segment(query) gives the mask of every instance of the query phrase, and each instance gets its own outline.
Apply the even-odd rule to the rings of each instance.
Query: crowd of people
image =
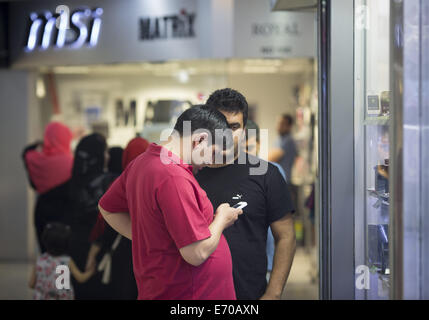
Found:
[[[136,299],[137,291],[132,266],[131,242],[121,236],[105,223],[97,208],[98,201],[111,184],[131,161],[146,150],[149,144],[145,139],[138,137],[131,140],[125,149],[115,147],[108,149],[105,138],[99,134],[90,134],[80,139],[73,156],[70,146],[72,138],[71,132],[64,124],[53,122],[46,127],[43,142],[38,142],[27,147],[22,154],[27,170],[30,183],[38,194],[35,210],[35,222],[37,238],[41,255],[38,259],[30,281],[30,286],[35,289],[35,297],[41,299],[64,297],[80,299]],[[56,290],[54,280],[58,275],[55,270],[57,265],[63,264],[67,260],[72,274],[72,285],[70,290]],[[99,273],[96,268],[104,258],[105,261]],[[72,259],[64,260],[65,255]],[[80,277],[79,271],[86,276]]]
[[[168,140],[159,145],[138,137],[131,140],[123,151],[120,147],[108,148],[105,137],[95,133],[82,137],[73,154],[71,150],[72,132],[60,122],[52,122],[46,128],[43,142],[38,142],[25,148],[23,157],[30,184],[38,194],[35,210],[35,227],[41,255],[37,259],[30,282],[35,299],[234,299],[279,299],[290,271],[295,251],[295,237],[293,219],[294,206],[287,181],[290,160],[295,156],[285,152],[276,154],[278,164],[258,158],[260,138],[258,125],[248,119],[248,105],[244,96],[235,90],[227,88],[213,92],[205,104],[191,107],[180,115]],[[68,288],[58,287],[57,266],[67,266],[71,274],[71,284]],[[214,138],[227,131],[231,133],[232,145]],[[268,169],[261,174],[251,174],[251,169],[262,164]],[[229,153],[233,161],[214,162],[219,157],[225,159]],[[254,140],[247,132],[250,128],[257,132]],[[203,162],[194,157],[201,154],[208,155]],[[245,207],[235,208],[237,202],[246,203]],[[284,137],[282,144],[290,143]],[[238,160],[244,154],[245,162]],[[189,121],[190,131],[186,130]]]

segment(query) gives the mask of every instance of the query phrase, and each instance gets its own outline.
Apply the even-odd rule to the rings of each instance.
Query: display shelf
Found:
[[[391,96],[389,71],[390,67],[390,40],[388,34],[384,31],[389,29],[390,0],[379,0],[375,2],[367,0],[355,0],[355,13],[359,14],[362,7],[369,9],[365,16],[366,22],[371,23],[371,29],[363,28],[355,28],[355,53],[354,57],[355,73],[355,178],[355,265],[364,264],[370,268],[369,285],[363,296],[357,287],[355,292],[357,297],[370,300],[389,299],[391,289],[389,285],[391,269],[389,255],[391,242],[389,238],[390,216],[391,211],[389,189],[390,129]]]
[[[381,193],[377,191],[373,188],[368,188],[367,191],[369,195],[370,196],[379,199],[383,204],[388,205],[389,205],[389,197],[390,197],[389,193]]]
[[[388,125],[389,123],[389,116],[387,115],[383,116],[380,116],[368,117],[364,120],[363,124],[366,125]]]
[[[389,278],[390,273],[390,269],[388,268],[386,268],[383,272],[382,268],[379,267],[374,265],[370,265],[370,273],[378,275],[380,279],[388,280]]]
[[[390,195],[389,193],[382,193],[377,191],[373,188],[368,188],[367,190],[370,196],[383,199],[383,200],[388,201],[389,201]]]

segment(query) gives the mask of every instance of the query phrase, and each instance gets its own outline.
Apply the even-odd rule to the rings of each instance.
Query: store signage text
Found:
[[[189,13],[183,9],[179,14],[173,15],[168,15],[157,17],[146,17],[140,18],[139,25],[140,30],[139,37],[141,41],[158,39],[179,38],[191,38],[195,37],[194,24],[196,15],[193,13]]]
[[[131,126],[136,127],[137,123],[137,113],[136,107],[137,105],[136,100],[131,100],[128,108],[126,108],[123,100],[119,98],[116,102],[115,107],[115,123],[116,127],[129,126]]]
[[[92,10],[87,8],[83,9],[77,9],[70,14],[68,9],[63,8],[55,13],[47,11],[42,14],[32,12],[30,15],[30,23],[25,50],[29,52],[33,51],[37,48],[44,51],[50,47],[78,49],[84,46],[93,47],[97,45],[102,23],[101,17],[103,13],[103,8],[96,8]],[[72,37],[70,37],[70,31],[72,31]]]
[[[299,35],[298,24],[295,22],[288,24],[284,25],[275,23],[253,23],[251,26],[251,34],[254,36],[275,36],[282,35],[297,36]]]

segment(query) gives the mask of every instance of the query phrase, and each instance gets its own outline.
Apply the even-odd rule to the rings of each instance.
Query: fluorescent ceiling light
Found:
[[[40,77],[38,77],[36,83],[36,96],[39,98],[44,98],[46,95],[46,90],[44,82],[42,78]]]
[[[263,74],[272,73],[276,73],[278,72],[278,68],[273,66],[244,66],[243,71],[245,73],[258,73]]]
[[[54,69],[54,73],[61,74],[85,74],[89,73],[89,69],[88,67],[78,66],[67,66],[63,67],[55,67]]]

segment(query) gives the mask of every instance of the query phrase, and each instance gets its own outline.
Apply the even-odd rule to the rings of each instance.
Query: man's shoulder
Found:
[[[253,155],[248,155],[247,162],[249,167],[259,167],[263,168],[265,167],[268,169],[261,174],[262,175],[268,175],[272,173],[272,172],[276,172],[277,168],[276,165],[278,165]]]
[[[284,145],[295,145],[295,140],[292,134],[287,134],[289,135],[285,135],[282,139]]]
[[[158,185],[166,180],[177,179],[185,179],[190,181],[194,180],[192,174],[185,168],[175,163],[171,162],[167,163],[163,163],[159,157],[150,156],[144,157],[139,156],[128,165],[124,173],[126,175],[126,179],[130,178],[140,180],[140,178],[151,181],[157,185]]]
[[[260,167],[267,167],[270,171],[277,168],[273,164],[263,159],[253,155],[244,153],[244,154],[239,156],[234,163],[229,164],[229,165],[217,168],[210,168],[206,167],[200,170],[196,176],[197,177],[218,176],[222,172],[227,172],[228,174],[241,173],[245,170],[250,175],[249,168]]]
[[[277,168],[279,172],[285,180],[287,179],[286,176],[286,174],[283,168],[279,163],[273,162],[268,162],[272,165],[276,168]],[[276,172],[275,170],[274,172]]]
[[[269,163],[265,160],[257,156],[251,154],[247,154],[246,159],[246,161],[247,165],[252,166],[257,166],[261,164],[265,164]]]

